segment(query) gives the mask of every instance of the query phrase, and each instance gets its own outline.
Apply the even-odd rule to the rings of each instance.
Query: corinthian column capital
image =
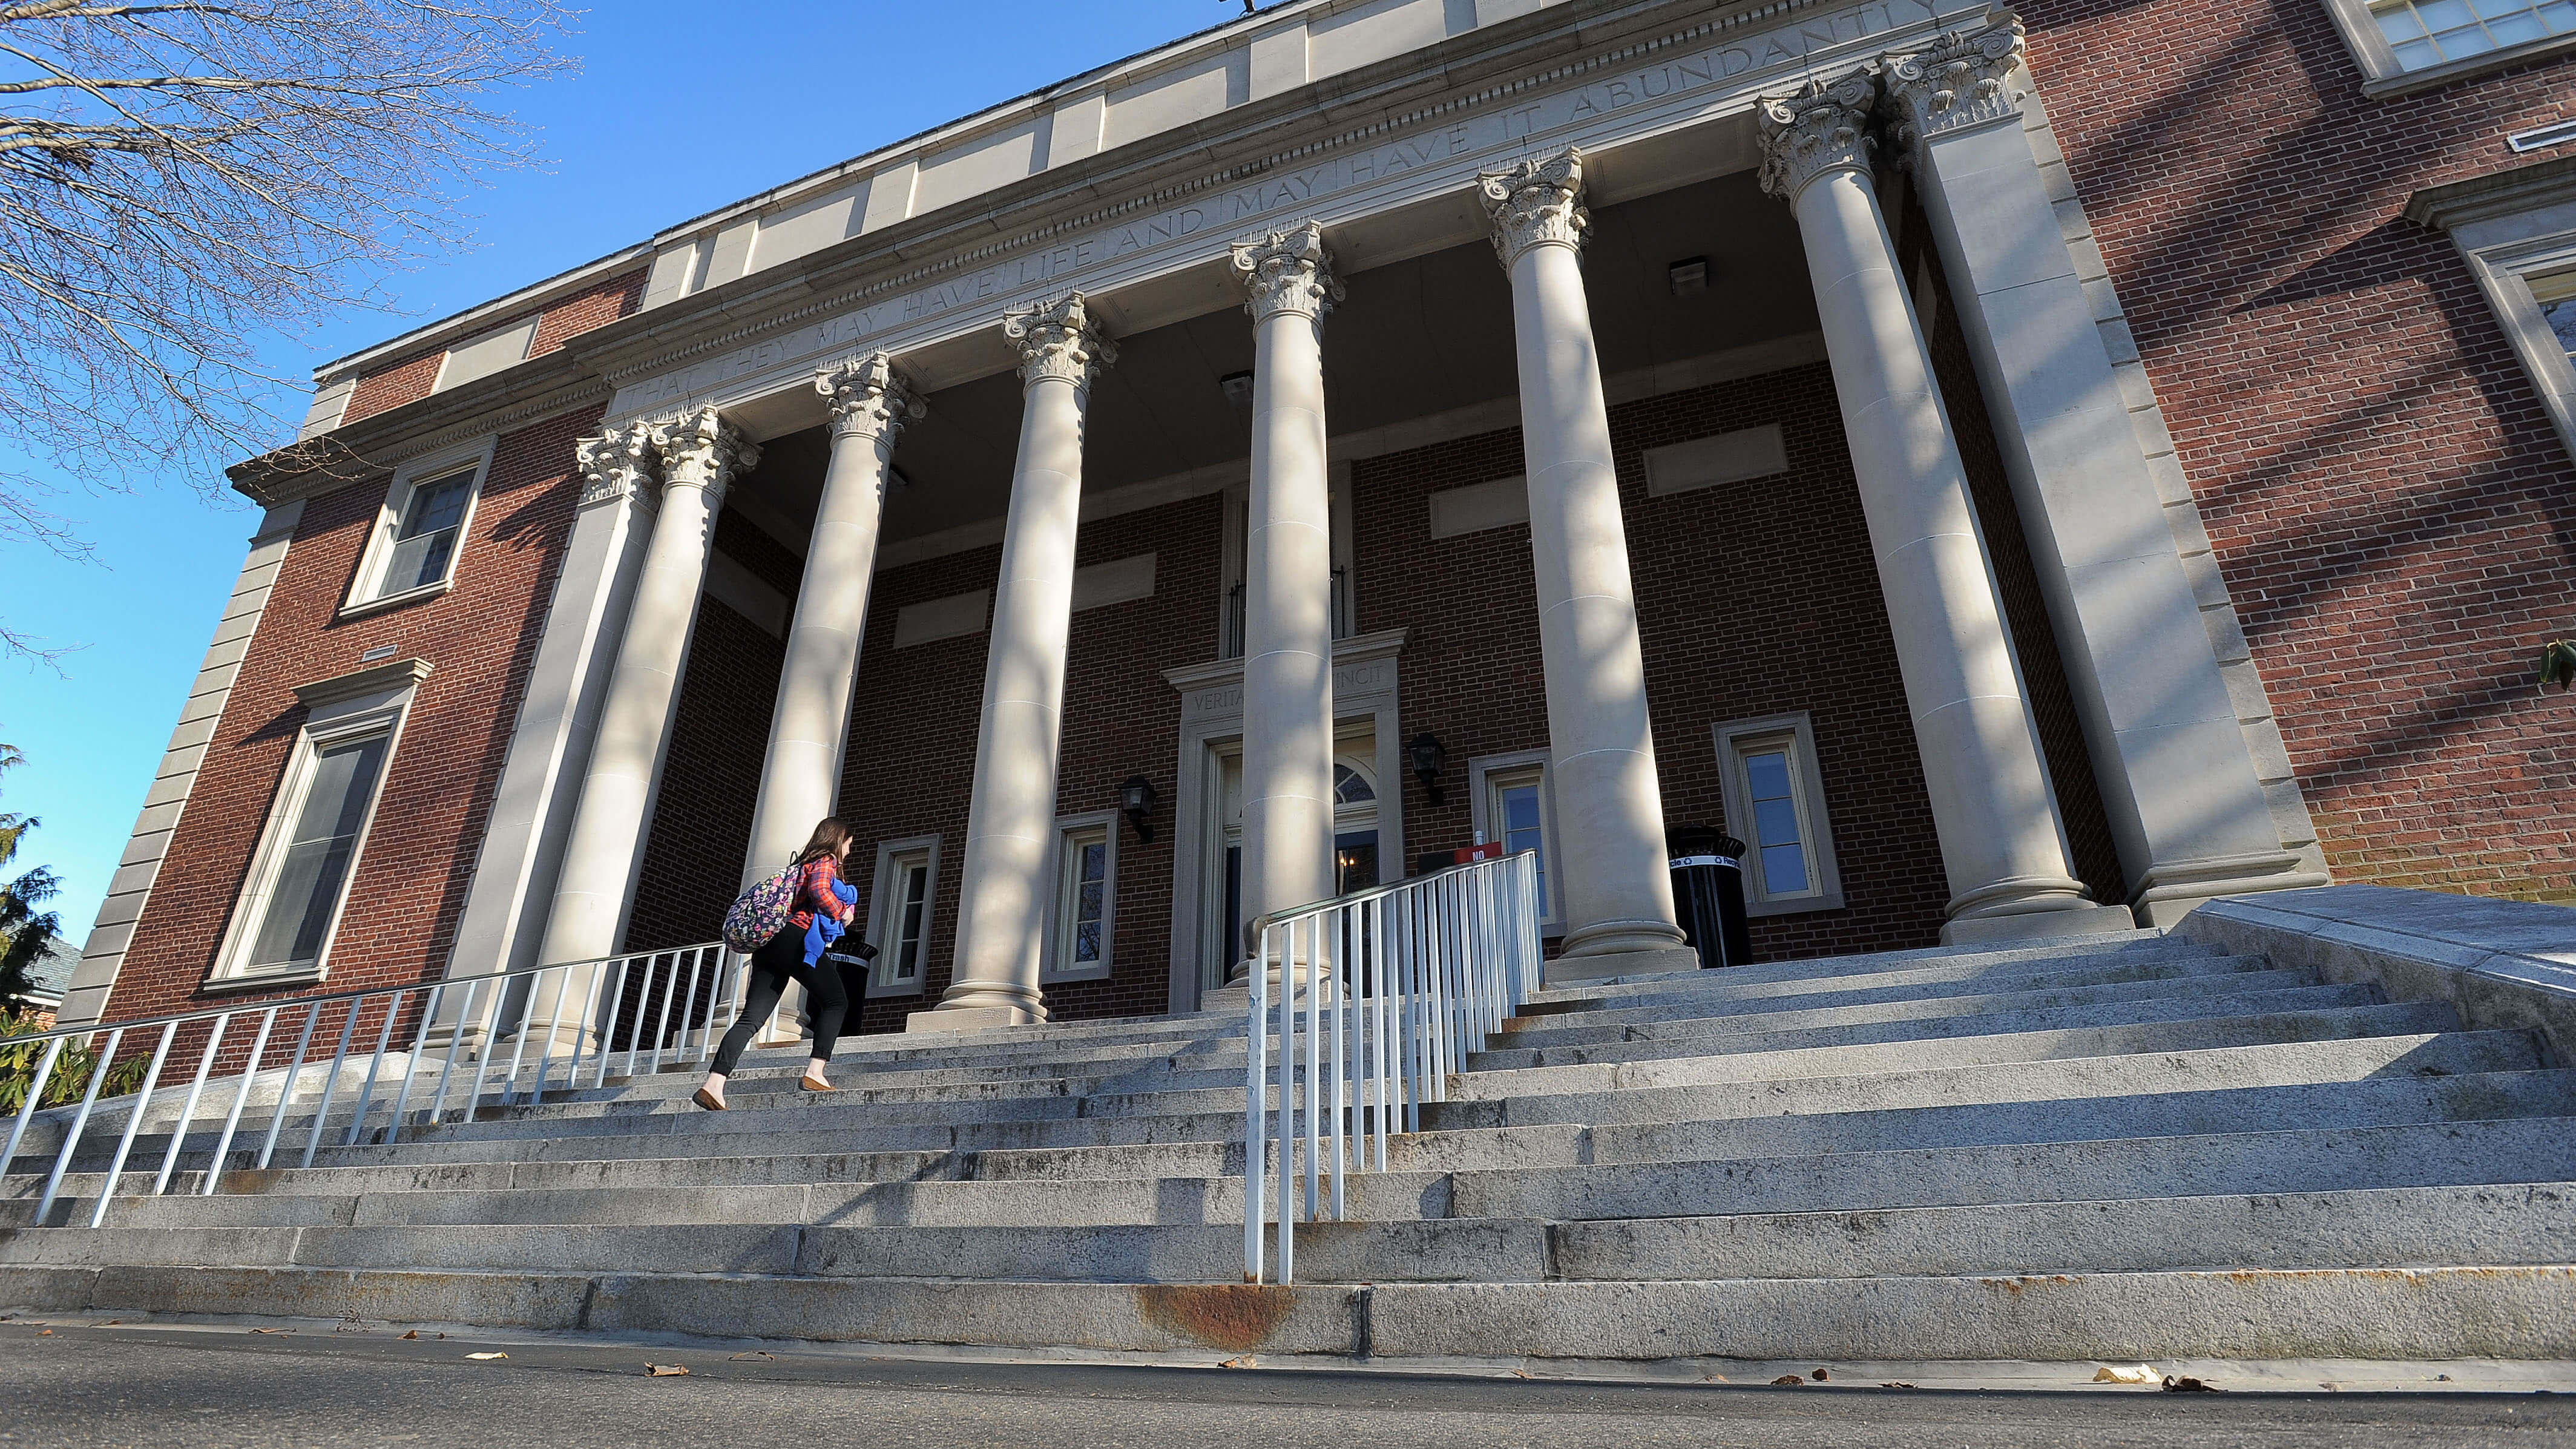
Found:
[[[1246,310],[1259,322],[1279,313],[1294,313],[1319,321],[1347,294],[1331,267],[1331,260],[1323,242],[1320,224],[1310,220],[1294,228],[1270,234],[1261,241],[1235,244],[1231,249],[1232,265],[1247,294]]]
[[[2024,95],[2009,79],[2025,58],[2024,26],[2010,9],[1997,9],[1981,28],[1944,33],[1922,50],[1889,54],[1882,59],[1886,107],[1897,147],[1909,152],[1936,135],[2018,117]]]
[[[1868,176],[1871,150],[1870,116],[1877,97],[1877,79],[1866,66],[1834,78],[1815,78],[1793,94],[1761,97],[1758,103],[1758,123],[1764,158],[1759,181],[1768,194],[1792,202],[1818,177],[1843,169]]]
[[[1571,147],[1555,156],[1524,161],[1510,170],[1479,175],[1478,190],[1490,218],[1496,252],[1506,270],[1534,247],[1553,243],[1579,251],[1590,233],[1591,221],[1583,204],[1583,159],[1579,149]]]
[[[576,507],[586,508],[636,497],[651,506],[655,456],[651,425],[639,421],[603,434],[576,440],[576,460],[584,484]]]
[[[905,423],[923,417],[927,409],[912,392],[911,383],[886,354],[880,351],[819,371],[814,382],[815,390],[827,400],[832,438],[864,437],[889,447]]]
[[[651,441],[661,457],[665,488],[698,487],[708,495],[710,512],[736,474],[757,465],[761,450],[710,405],[652,425]]]
[[[1021,354],[1019,370],[1025,388],[1047,379],[1068,381],[1086,391],[1102,369],[1116,361],[1116,345],[1089,315],[1084,297],[1077,291],[1026,311],[1007,314],[1002,325],[1005,335]]]

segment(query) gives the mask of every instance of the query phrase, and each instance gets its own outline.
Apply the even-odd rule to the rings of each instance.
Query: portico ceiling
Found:
[[[1613,376],[1814,331],[1817,316],[1795,227],[1787,208],[1761,195],[1750,172],[1739,172],[1601,208],[1584,262],[1590,306],[1605,373]],[[1329,428],[1340,436],[1514,396],[1516,385],[1510,289],[1489,245],[1477,241],[1382,265],[1346,277],[1349,296],[1326,322],[1324,345]],[[1246,458],[1250,414],[1224,397],[1219,380],[1253,368],[1253,328],[1243,312],[1228,307],[1120,338],[1120,357],[1095,386],[1084,463],[1086,494],[1225,469]],[[904,431],[894,461],[911,483],[888,499],[883,541],[891,546],[1002,517],[1020,422],[1020,388],[1015,373],[997,373],[930,393],[927,416]],[[741,484],[755,513],[765,501],[800,537],[817,503],[829,443],[817,426],[772,439],[761,468]],[[1707,290],[1676,297],[1667,276],[1671,263],[1696,256],[1708,260]]]

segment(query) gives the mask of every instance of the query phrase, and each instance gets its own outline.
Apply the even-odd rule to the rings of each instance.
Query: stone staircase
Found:
[[[185,1170],[162,1198],[130,1171],[102,1229],[30,1226],[49,1156],[34,1133],[0,1191],[0,1304],[25,1310],[300,1317],[1034,1350],[1449,1360],[2362,1358],[2576,1358],[2576,1079],[2524,1031],[2465,1031],[2449,1005],[2405,1002],[2167,937],[2090,946],[1901,953],[1604,982],[1545,992],[1392,1150],[1389,1172],[1350,1179],[1351,1222],[1300,1225],[1295,1287],[1242,1285],[1243,1021],[1214,1014],[845,1042],[828,1099],[794,1091],[799,1052],[751,1059],[723,1115],[690,1106],[695,1072],[644,1077],[411,1132],[399,1146],[325,1147],[314,1168],[227,1172],[212,1197]],[[103,1161],[79,1161],[55,1221],[87,1221]],[[133,1160],[157,1164],[169,1138],[148,1119]]]

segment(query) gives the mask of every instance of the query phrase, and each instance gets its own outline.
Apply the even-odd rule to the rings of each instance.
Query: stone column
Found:
[[[880,352],[817,375],[815,389],[829,400],[833,444],[791,624],[744,872],[745,886],[785,866],[836,803],[889,463],[901,427],[925,411],[887,355]]]
[[[2065,837],[1967,488],[1965,472],[1870,180],[1870,111],[1877,98],[1876,78],[1866,68],[1760,103],[1764,189],[1791,204],[1800,227],[1951,892],[1943,941],[1969,942],[2129,929],[2127,911],[2095,904],[2071,871]]]
[[[2284,848],[2151,470],[2023,124],[2023,91],[2012,81],[2023,60],[2023,27],[2007,10],[1979,29],[1942,35],[1928,49],[1886,57],[1882,75],[1894,138],[1906,149],[1972,354],[2027,538],[2140,924],[2166,926],[2212,895],[2327,884]]]
[[[1006,318],[1003,331],[1020,352],[1024,409],[988,642],[987,676],[960,884],[953,983],[935,1009],[910,1015],[907,1030],[947,1031],[1027,1024],[1047,1019],[1037,982],[1049,912],[1062,695],[1079,511],[1084,422],[1090,385],[1116,352],[1077,294]]]
[[[1231,249],[1233,265],[1246,291],[1256,339],[1245,579],[1242,896],[1244,920],[1334,896],[1333,866],[1332,556],[1320,331],[1322,318],[1343,295],[1315,222]]]
[[[731,477],[757,463],[758,449],[709,407],[652,426],[648,439],[660,462],[661,497],[570,832],[538,960],[547,963],[586,960],[611,955],[619,946],[711,550],[714,520]]]
[[[1530,521],[1550,737],[1550,772],[1557,827],[1550,873],[1558,883],[1566,927],[1562,959],[1549,966],[1549,980],[1696,967],[1674,919],[1658,774],[1644,684],[1641,648],[1602,383],[1578,253],[1590,225],[1582,203],[1582,156],[1569,151],[1479,178],[1497,252],[1511,280]]]

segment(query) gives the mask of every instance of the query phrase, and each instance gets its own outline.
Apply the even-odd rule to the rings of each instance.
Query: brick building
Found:
[[[1991,17],[1983,0],[1292,0],[772,190],[322,370],[303,438],[234,472],[266,514],[62,1010],[72,1023],[277,995],[433,980],[708,940],[743,880],[775,868],[826,809],[849,818],[873,966],[861,1029],[1189,1010],[1235,968],[1246,918],[1385,878],[1480,836],[1540,850],[1557,971],[1631,971],[1680,943],[1660,865],[1667,826],[1718,825],[1745,841],[1756,951],[1775,957],[2162,927],[2206,897],[2350,880],[2568,900],[2576,859],[2553,799],[2576,775],[2529,662],[2566,620],[2576,376],[2576,4],[2440,0],[2035,0]]]

